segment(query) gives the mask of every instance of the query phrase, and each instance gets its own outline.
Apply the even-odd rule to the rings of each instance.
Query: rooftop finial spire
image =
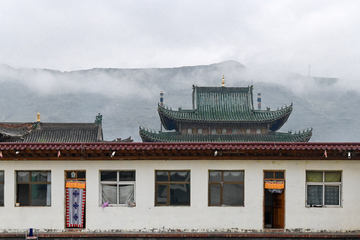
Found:
[[[226,86],[225,85],[225,81],[224,76],[223,74],[222,83],[222,87]]]
[[[38,111],[37,116],[37,122],[40,122],[40,113]]]

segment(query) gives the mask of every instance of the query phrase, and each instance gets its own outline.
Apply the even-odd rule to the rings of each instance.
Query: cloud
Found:
[[[168,1],[36,1],[4,1],[0,3],[0,62],[16,67],[45,68],[66,71],[98,67],[105,68],[126,68],[173,67],[210,64],[227,60],[236,60],[251,68],[287,71],[307,75],[310,63],[312,76],[338,77],[355,81],[360,77],[357,68],[359,64],[360,16],[357,11],[360,7],[360,1],[310,1],[304,0],[282,1]]]

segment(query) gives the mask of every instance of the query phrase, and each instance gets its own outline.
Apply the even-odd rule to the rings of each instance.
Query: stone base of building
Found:
[[[360,232],[353,232],[349,233],[335,232],[313,233],[303,233],[289,232],[282,230],[272,230],[268,232],[256,233],[122,233],[99,233],[77,232],[68,232],[46,233],[38,233],[37,239],[46,240],[70,240],[93,239],[99,240],[103,239],[108,240],[124,239],[129,240],[176,240],[185,238],[190,240],[194,239],[199,240],[207,240],[212,239],[216,240],[237,239],[245,240],[249,239],[254,240],[258,239],[265,240],[274,240],[278,239],[282,240],[291,239],[295,239],[299,240],[306,239],[316,240],[331,239],[343,240],[354,239],[360,239]],[[27,239],[25,233],[0,233],[0,237],[2,240]]]

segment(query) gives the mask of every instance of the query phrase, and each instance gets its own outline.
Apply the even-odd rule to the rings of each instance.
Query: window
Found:
[[[251,129],[246,129],[246,134],[250,134],[251,133]]]
[[[135,171],[100,171],[101,178],[100,182],[101,188],[101,205],[107,202],[111,205],[135,206]]]
[[[17,171],[16,174],[17,191],[16,202],[21,206],[51,206],[51,171]]]
[[[306,171],[306,176],[307,194],[306,205],[311,207],[324,206],[341,206],[341,171]]]
[[[193,132],[191,128],[189,128],[187,132],[189,133],[187,134],[192,134],[192,132]]]
[[[261,129],[257,128],[259,129],[256,129],[256,134],[260,134],[261,133]]]
[[[86,181],[86,171],[82,170],[69,170],[65,172],[67,173],[66,174],[65,179],[68,180],[73,180]]]
[[[202,134],[203,132],[201,128],[199,129],[198,130],[198,134]]]
[[[169,171],[157,170],[156,173],[156,177],[155,182],[156,186],[155,195],[156,195],[155,200],[155,206],[190,206],[190,171]]]
[[[237,129],[233,128],[235,129],[232,129],[232,134],[236,134],[237,133]]]
[[[0,171],[0,206],[4,206],[4,171]]]
[[[244,171],[230,171],[210,170],[209,173],[209,206],[244,206]]]
[[[211,134],[216,134],[216,129],[212,129],[211,132]]]
[[[226,134],[227,132],[228,131],[224,128],[223,130],[222,128],[222,134]]]

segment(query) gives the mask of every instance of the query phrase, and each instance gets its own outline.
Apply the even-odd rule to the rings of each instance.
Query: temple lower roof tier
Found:
[[[231,134],[227,135],[217,134],[191,134],[183,135],[178,132],[153,132],[140,127],[139,133],[144,143],[145,142],[308,142],[312,135],[312,129],[297,133],[292,133],[270,132],[267,134]]]

